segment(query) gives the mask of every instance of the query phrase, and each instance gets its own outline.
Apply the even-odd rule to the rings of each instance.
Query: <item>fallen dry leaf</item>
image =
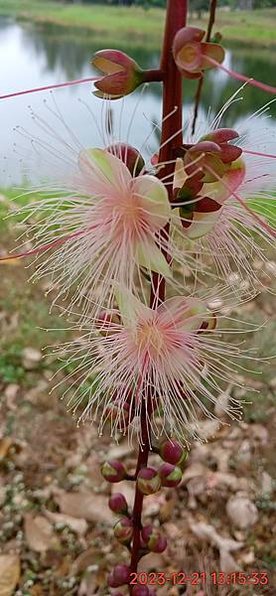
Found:
[[[14,554],[8,554],[4,555],[0,555],[0,596],[12,596],[20,578],[20,560],[18,555]]]
[[[226,510],[228,517],[234,526],[235,527],[244,530],[249,528],[257,522],[258,518],[258,511],[254,503],[250,499],[245,496],[236,496],[229,499],[226,505]]]
[[[10,448],[13,442],[11,438],[9,437],[4,437],[0,439],[0,461],[4,459],[7,455]]]
[[[106,497],[102,495],[98,495],[90,492],[66,492],[59,489],[54,496],[55,500],[59,506],[62,513],[73,517],[87,520],[95,523],[99,522],[111,525],[115,522],[113,516],[108,506]]]
[[[234,551],[238,550],[243,547],[243,542],[238,542],[230,538],[226,538],[218,534],[214,527],[212,525],[201,522],[198,523],[190,522],[190,527],[192,531],[196,536],[202,540],[206,539],[208,542],[219,549],[219,551]]]
[[[83,536],[86,532],[88,528],[88,525],[85,519],[78,518],[67,515],[60,513],[54,513],[50,511],[46,510],[44,512],[49,521],[55,524],[60,524],[68,527],[74,532],[80,536]]]
[[[27,370],[32,370],[36,368],[39,364],[42,358],[42,354],[41,351],[31,347],[25,347],[22,353],[22,363],[23,367]]]
[[[102,560],[102,552],[97,547],[93,546],[87,549],[81,553],[73,563],[71,573],[72,571],[72,575],[78,575],[83,572],[87,570],[87,568],[94,564],[94,565],[98,563]]]
[[[229,551],[222,549],[220,551],[220,568],[222,572],[226,573],[230,573],[241,570],[240,566],[238,565],[233,557],[230,553]]]
[[[40,515],[35,516],[28,512],[25,516],[25,532],[26,538],[29,548],[37,552],[44,553],[49,549],[58,550],[60,546],[59,541],[53,530],[52,526],[46,518]]]

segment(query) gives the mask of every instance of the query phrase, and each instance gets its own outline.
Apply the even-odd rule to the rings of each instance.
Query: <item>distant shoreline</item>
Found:
[[[135,47],[143,45],[150,49],[159,49],[164,25],[164,10],[153,8],[147,11],[141,8],[110,7],[98,5],[69,5],[46,0],[42,3],[36,0],[0,0],[0,16],[12,17],[18,20],[23,20],[45,25],[55,25],[67,28],[69,33],[82,31],[86,36],[93,33],[93,42],[100,41],[107,46],[118,44],[122,47],[131,44]],[[237,44],[254,49],[261,48],[276,48],[276,38],[275,34],[276,20],[276,8],[251,11],[239,11],[232,12],[222,10],[218,11],[216,24],[213,30],[222,32],[225,45]],[[200,21],[193,19],[190,22],[204,28],[206,27],[207,15]]]

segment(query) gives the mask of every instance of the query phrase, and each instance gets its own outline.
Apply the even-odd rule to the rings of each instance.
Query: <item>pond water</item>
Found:
[[[28,106],[51,125],[57,135],[68,126],[84,146],[94,146],[102,143],[105,114],[102,101],[92,96],[90,83],[58,90],[53,93],[46,92],[0,101],[1,139],[0,186],[9,186],[36,179],[37,171],[28,169],[28,153],[32,136],[43,136],[44,123],[40,123],[40,132],[37,132],[37,119],[33,119]],[[54,26],[38,26],[28,22],[20,23],[0,17],[0,68],[1,94],[23,89],[57,83],[72,79],[93,76],[89,61],[93,53],[100,46],[94,47],[92,33],[76,34]],[[114,124],[114,136],[154,152],[156,139],[153,133],[153,122],[160,122],[161,112],[161,90],[157,83],[141,92],[132,94],[122,101],[112,102],[112,113]],[[275,85],[276,59],[268,49],[236,48],[227,49],[226,64],[240,72]],[[214,115],[238,88],[239,84],[222,72],[209,72],[205,80],[201,106],[200,119],[210,110]],[[248,86],[240,94],[243,99],[234,103],[225,115],[223,125],[232,126],[235,121],[246,118],[270,100],[271,96]],[[144,47],[134,50],[123,47],[143,68],[156,67],[158,63],[158,53],[149,51]],[[184,120],[191,119],[191,102],[195,92],[195,82],[185,82]],[[272,103],[267,122],[272,131],[276,132],[276,106]],[[63,116],[65,127],[57,117],[57,111]],[[14,133],[14,128],[19,125],[20,129]],[[263,125],[260,119],[260,134]]]

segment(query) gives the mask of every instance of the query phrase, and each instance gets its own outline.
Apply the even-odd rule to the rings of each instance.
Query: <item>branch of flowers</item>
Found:
[[[199,80],[195,96],[194,114],[193,118],[192,127],[192,135],[194,134],[195,130],[196,123],[198,115],[199,104],[200,102],[202,89],[204,80],[203,74]],[[206,42],[210,41],[212,30],[212,28],[215,22],[215,16],[217,4],[217,0],[210,0],[210,4],[209,17],[208,26],[206,36]]]
[[[160,70],[163,74],[163,113],[161,139],[161,148],[159,154],[159,162],[169,162],[162,171],[162,177],[172,175],[174,170],[173,149],[182,144],[182,81],[181,76],[175,64],[172,53],[172,42],[177,31],[186,24],[187,8],[187,0],[168,0],[165,30]],[[144,496],[139,489],[136,482],[136,488],[133,512],[133,540],[130,570],[135,573],[141,554],[140,532],[142,525],[141,520]],[[142,406],[141,425],[142,437],[144,444],[139,450],[136,472],[137,476],[141,468],[147,465],[150,447],[150,441],[147,417],[152,413],[147,410],[144,402]],[[155,307],[165,299],[165,279],[153,272],[153,278],[150,301],[150,306]],[[167,188],[170,200],[173,200],[173,182]],[[164,236],[168,234],[168,225],[163,231]],[[131,585],[129,588],[131,594]]]

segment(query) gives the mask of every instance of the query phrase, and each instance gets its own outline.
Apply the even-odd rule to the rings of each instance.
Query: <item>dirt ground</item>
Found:
[[[135,467],[136,454],[124,438],[117,445],[106,436],[99,438],[95,427],[89,425],[78,428],[64,402],[59,399],[59,389],[49,393],[56,381],[51,379],[58,367],[54,356],[43,357],[42,346],[62,341],[69,335],[58,313],[48,314],[49,303],[44,295],[47,284],[34,285],[26,283],[29,273],[21,262],[1,266],[0,303],[0,330],[1,334],[0,375],[1,406],[0,413],[0,596],[86,596],[112,594],[106,587],[107,572],[117,563],[129,561],[127,549],[117,544],[111,529],[117,517],[108,509],[107,502],[111,490],[124,492],[130,502],[133,498],[133,483],[125,482],[112,486],[104,481],[99,472],[99,464],[108,457],[122,457],[129,471]],[[275,503],[273,499],[273,473],[275,469],[273,450],[273,435],[275,424],[275,411],[273,404],[276,388],[275,370],[269,361],[262,376],[244,373],[243,381],[254,389],[235,389],[237,397],[253,402],[245,406],[244,421],[220,427],[210,421],[205,423],[206,444],[194,444],[189,455],[182,482],[177,489],[164,489],[155,495],[145,498],[144,523],[161,524],[170,544],[163,554],[149,554],[140,562],[140,571],[172,573],[180,570],[190,577],[196,572],[206,574],[206,585],[187,580],[186,585],[173,586],[169,583],[156,589],[158,596],[185,594],[197,596],[275,594],[275,577],[273,573],[276,551],[272,536],[275,525]],[[251,320],[259,321],[271,318],[273,297],[261,294],[247,306],[247,314]],[[261,333],[258,345],[265,354],[275,354],[275,327],[270,323],[267,330]],[[12,244],[12,227],[1,229],[0,250],[4,253]],[[226,573],[245,572],[246,584],[226,584]],[[51,337],[40,328],[56,328]],[[223,572],[214,585],[213,572]],[[158,455],[152,454],[150,460],[153,466]],[[58,381],[69,371],[57,374]],[[255,578],[258,584],[249,586]]]

